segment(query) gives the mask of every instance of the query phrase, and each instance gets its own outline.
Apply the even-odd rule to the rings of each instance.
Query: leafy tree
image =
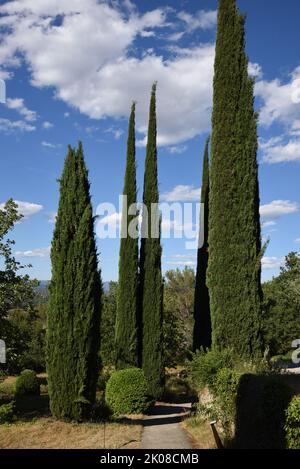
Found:
[[[140,344],[142,336],[142,366],[146,377],[149,383],[149,391],[153,397],[158,397],[162,394],[164,386],[164,371],[162,326],[163,322],[163,294],[161,268],[161,252],[159,211],[158,207],[159,197],[157,175],[157,152],[156,137],[157,133],[156,122],[156,84],[154,84],[151,95],[147,145],[144,180],[144,185],[143,202],[148,211],[148,217],[143,209],[142,228],[142,235],[140,255],[140,284],[139,289],[141,312],[140,310],[139,331]]]
[[[193,347],[194,351],[198,350],[202,347],[207,348],[211,348],[211,323],[209,299],[209,292],[206,283],[206,278],[208,262],[208,222],[209,200],[209,139],[207,139],[205,149],[203,163],[202,183],[201,194],[201,202],[204,213],[203,221],[200,225],[200,231],[203,230],[203,245],[198,249],[196,279],[194,305],[194,318],[193,343]]]
[[[15,243],[7,237],[8,233],[14,228],[14,225],[22,219],[22,215],[19,214],[17,204],[10,198],[0,211],[0,257],[1,261],[0,280],[0,338],[5,341],[6,345],[7,364],[8,370],[14,372],[15,358],[20,356],[26,348],[25,338],[19,335],[18,331],[9,320],[11,310],[20,308],[24,310],[30,318],[34,313],[34,288],[38,282],[30,279],[28,275],[21,275],[22,269],[29,266],[24,266],[17,262],[13,255],[12,250]],[[19,337],[19,342],[15,339]]]
[[[35,307],[34,311],[21,309],[13,309],[9,311],[7,318],[7,331],[10,331],[10,339],[7,351],[9,359],[7,365],[7,371],[12,374],[17,374],[22,370],[28,368],[40,372],[45,370],[45,343],[46,321],[46,305],[39,305]]]
[[[94,233],[94,222],[90,197],[88,175],[84,160],[82,144],[79,143],[78,151],[69,147],[60,184],[60,198],[51,251],[52,273],[47,329],[47,366],[51,413],[58,418],[81,420],[87,416],[95,400],[95,396],[99,365],[101,296],[102,286],[98,269],[97,254]]]
[[[272,280],[263,284],[264,298],[263,328],[265,341],[269,347],[271,355],[278,355],[285,354],[291,351],[292,342],[300,336],[299,318],[300,304],[300,258],[299,254],[292,252],[286,257],[284,266],[281,269],[280,275]]]
[[[261,270],[260,261],[261,253],[257,151],[257,116],[254,110],[253,81],[248,75],[248,61],[245,51],[245,18],[238,11],[235,0],[219,0],[217,41],[216,46],[212,127],[209,212],[209,253],[208,282],[212,320],[213,344],[217,349],[232,348],[241,356],[247,358],[262,355],[261,324]]]
[[[116,350],[115,343],[115,327],[117,308],[118,284],[117,282],[110,282],[108,291],[103,293],[103,304],[102,308],[101,329],[101,346],[100,350],[101,360],[103,366],[110,366],[115,365]]]
[[[164,296],[164,350],[165,366],[174,366],[184,362],[189,356],[192,349],[193,321],[194,292],[195,282],[195,274],[193,269],[187,267],[183,270],[170,270],[165,273]]]
[[[126,169],[123,195],[128,199],[124,201],[122,214],[120,252],[119,261],[119,288],[118,303],[116,323],[116,364],[118,369],[137,366],[138,362],[137,339],[137,299],[138,277],[138,229],[133,237],[129,227],[137,216],[128,214],[128,208],[137,203],[135,147],[135,103],[133,103],[129,122]]]

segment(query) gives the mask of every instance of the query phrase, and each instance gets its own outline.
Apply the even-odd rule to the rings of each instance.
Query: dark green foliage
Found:
[[[142,370],[137,368],[127,368],[113,373],[107,384],[105,397],[108,405],[111,409],[113,413],[117,415],[146,413],[152,405],[153,401],[149,396],[148,384],[146,379]]]
[[[12,402],[8,404],[4,404],[0,406],[0,424],[6,423],[10,423],[13,419],[14,414],[15,406],[14,402]]]
[[[208,279],[207,283],[209,287],[213,337],[213,346],[219,349],[231,347],[241,356],[247,358],[262,355],[261,329],[261,311],[260,260],[261,254],[258,173],[257,158],[257,116],[254,110],[253,81],[248,75],[248,61],[245,51],[245,18],[238,12],[235,0],[219,0],[219,6],[217,42],[216,46],[211,153],[209,210],[209,254]]]
[[[286,418],[285,427],[286,435],[287,449],[300,449],[300,397],[294,397],[291,402],[286,412]]]
[[[9,231],[13,229],[16,223],[22,219],[22,215],[18,214],[18,207],[14,201],[10,198],[0,211],[0,331],[1,339],[5,341],[6,345],[6,352],[7,364],[0,364],[0,368],[4,369],[10,373],[19,372],[21,365],[22,355],[26,353],[28,349],[27,335],[23,336],[21,331],[10,321],[13,309],[22,309],[29,319],[33,320],[34,312],[34,288],[37,284],[37,281],[31,280],[28,275],[19,275],[22,268],[30,266],[23,266],[14,259],[13,252],[14,241],[8,238]]]
[[[237,398],[236,425],[236,432],[234,446],[241,449],[284,449],[286,446],[286,438],[284,428],[286,417],[286,410],[288,407],[293,393],[290,387],[285,384],[280,376],[276,377],[265,375],[253,375],[243,375],[240,381]]]
[[[133,103],[129,123],[127,147],[127,154],[126,169],[123,195],[127,197],[127,204],[124,200],[123,206],[121,228],[121,237],[119,263],[119,286],[118,303],[116,323],[116,365],[119,369],[130,367],[137,366],[138,362],[137,349],[137,299],[138,277],[138,230],[134,238],[128,228],[137,215],[128,215],[128,208],[137,203],[136,172],[135,149],[135,103]]]
[[[213,390],[215,398],[214,405],[214,410],[215,414],[214,417],[222,426],[226,438],[228,439],[233,437],[233,424],[236,418],[236,403],[240,380],[242,375],[237,371],[227,368],[222,368],[217,373],[213,385]]]
[[[101,345],[100,349],[101,363],[103,367],[115,365],[115,358],[116,354],[115,345],[115,328],[117,308],[118,284],[117,282],[109,282],[109,290],[102,295],[103,301],[101,320]]]
[[[6,330],[10,338],[7,353],[8,357],[7,370],[10,374],[17,374],[23,369],[27,368],[32,369],[38,372],[45,370],[45,336],[46,314],[46,305],[38,305],[34,310],[14,309],[9,311],[7,315]]]
[[[188,374],[189,380],[195,389],[200,390],[206,387],[213,391],[216,376],[219,370],[223,368],[233,368],[235,360],[232,351],[224,349],[223,351],[212,350],[208,352],[201,350],[194,353],[192,361],[188,365]]]
[[[263,325],[264,339],[269,348],[271,355],[280,355],[285,354],[291,351],[292,342],[299,337],[300,328],[299,323],[300,297],[300,255],[292,252],[286,257],[285,264],[282,268],[279,276],[268,282],[263,285],[264,298]]]
[[[194,319],[193,344],[193,351],[199,350],[202,347],[207,348],[211,348],[211,323],[209,299],[209,292],[206,283],[206,275],[208,263],[208,224],[209,202],[209,139],[207,139],[205,149],[203,163],[202,183],[201,194],[201,210],[204,210],[204,218],[201,217],[200,230],[204,240],[203,245],[198,249],[196,279],[194,305]]]
[[[18,377],[15,384],[15,395],[16,397],[20,397],[26,395],[39,395],[40,393],[40,383],[37,377],[35,372],[32,370],[25,370],[21,372],[22,373]]]
[[[195,274],[193,269],[185,267],[182,271],[178,269],[165,272],[164,295],[164,318],[163,322],[164,342],[164,356],[165,366],[169,367],[184,363],[190,356],[192,345],[194,295],[195,283]]]
[[[99,368],[99,354],[101,299],[102,286],[98,269],[97,254],[94,236],[94,222],[89,190],[88,174],[84,161],[83,150],[81,142],[77,151],[69,147],[60,184],[60,200],[51,250],[52,272],[47,329],[47,364],[49,391],[51,411],[54,417],[78,420],[85,418],[94,402]]]
[[[158,397],[162,394],[164,385],[163,335],[163,314],[162,310],[163,302],[163,287],[161,269],[160,221],[158,205],[159,199],[157,175],[156,116],[156,85],[154,83],[151,96],[147,146],[145,168],[143,202],[148,210],[148,220],[143,212],[142,227],[142,235],[140,257],[140,273],[139,298],[141,310],[139,312],[139,340],[142,345],[139,350],[142,354],[142,366],[146,377],[149,383],[149,388],[150,392],[153,397]]]

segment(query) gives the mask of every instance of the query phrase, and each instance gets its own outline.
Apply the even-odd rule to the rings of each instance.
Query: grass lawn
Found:
[[[132,423],[132,424],[112,422],[108,423],[86,423],[80,424],[57,421],[49,417],[42,417],[29,422],[18,422],[10,424],[5,424],[0,426],[0,449],[97,449],[108,448],[113,449],[124,448],[133,449],[138,448],[141,437],[141,425]]]
[[[12,423],[0,424],[0,449],[99,449],[108,448],[112,449],[125,448],[132,449],[139,448],[142,433],[141,416],[136,416],[119,419],[112,419],[106,422],[101,421],[90,423],[70,423],[53,419],[50,413],[46,382],[46,375],[39,375],[41,383],[41,396],[25,396],[19,400],[17,413]],[[16,377],[8,377],[0,386],[0,403],[9,402],[13,397],[13,387],[16,381]]]

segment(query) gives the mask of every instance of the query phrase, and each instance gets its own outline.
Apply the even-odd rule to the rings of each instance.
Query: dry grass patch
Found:
[[[194,444],[193,445],[195,449],[217,449],[210,425],[208,423],[197,417],[189,417],[182,422],[182,426],[183,426],[190,436]]]
[[[123,448],[134,449],[139,447],[141,436],[142,426],[136,423],[120,423],[116,422],[102,423],[86,423],[80,424],[57,421],[51,418],[41,418],[31,422],[21,422],[10,424],[0,426],[0,449],[7,449],[100,449],[105,448],[114,449]]]

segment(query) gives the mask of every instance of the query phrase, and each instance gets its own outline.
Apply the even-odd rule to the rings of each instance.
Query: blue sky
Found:
[[[58,179],[62,170],[67,145],[82,140],[90,176],[92,197],[95,211],[99,203],[108,202],[116,205],[116,213],[108,218],[112,225],[118,221],[118,198],[122,190],[126,147],[127,119],[132,99],[137,101],[137,153],[139,196],[141,200],[148,106],[151,84],[157,79],[159,163],[159,180],[162,201],[196,203],[199,199],[203,146],[210,129],[213,65],[217,1],[145,1],[47,0],[17,0],[8,2],[0,0],[0,79],[6,80],[7,102],[0,105],[0,204],[12,197],[17,201],[25,219],[14,230],[16,258],[24,263],[31,263],[30,275],[39,279],[49,279],[51,275],[49,251],[58,201]],[[300,236],[299,210],[300,142],[300,82],[299,31],[300,3],[296,0],[264,0],[260,2],[241,0],[237,4],[247,15],[247,47],[250,63],[250,73],[256,75],[256,104],[260,112],[259,138],[260,146],[258,157],[260,165],[261,209],[264,239],[271,238],[263,264],[263,278],[268,279],[277,274],[283,258],[290,251],[299,250]],[[186,249],[186,239],[163,239],[163,268],[167,269],[194,265],[196,251]],[[117,279],[119,239],[97,239],[102,276],[105,281]]]

